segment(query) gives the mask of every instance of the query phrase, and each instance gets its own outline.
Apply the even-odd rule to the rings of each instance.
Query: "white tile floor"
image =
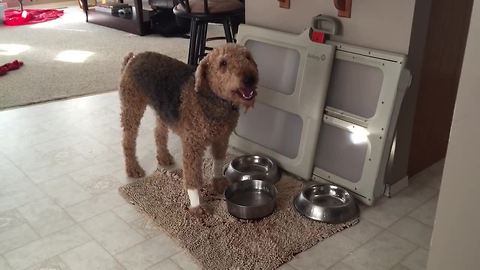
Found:
[[[155,228],[149,219],[144,217],[119,196],[117,188],[129,181],[124,174],[120,144],[119,107],[117,92],[44,104],[0,112],[0,270],[15,269],[118,269],[183,270],[198,269],[186,253],[164,234]],[[337,234],[298,256],[294,260],[280,268],[284,270],[324,269],[371,270],[381,269],[410,270],[425,269],[442,171],[443,163],[438,163],[414,177],[411,185],[391,199],[383,199],[373,208],[362,207],[361,222],[352,228]],[[154,116],[149,110],[142,123],[138,147],[140,161],[149,173],[155,169],[155,161],[153,132]],[[170,148],[180,161],[178,138],[172,137]]]

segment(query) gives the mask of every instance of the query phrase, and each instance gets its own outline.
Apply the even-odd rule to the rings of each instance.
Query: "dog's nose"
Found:
[[[254,75],[250,74],[246,75],[245,75],[243,79],[243,82],[245,86],[250,87],[254,86],[256,79]]]

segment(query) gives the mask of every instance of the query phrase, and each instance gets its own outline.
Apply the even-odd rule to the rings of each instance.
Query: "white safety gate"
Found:
[[[347,188],[365,203],[371,205],[377,197],[383,194],[385,170],[391,148],[397,120],[404,94],[411,81],[411,75],[405,68],[406,57],[403,55],[334,42],[323,44],[310,41],[308,29],[299,36],[262,28],[242,25],[238,35],[238,43],[245,45],[251,52],[258,66],[260,75],[257,100],[254,109],[242,115],[231,139],[231,145],[242,151],[267,155],[277,160],[282,168],[302,178],[327,181]]]

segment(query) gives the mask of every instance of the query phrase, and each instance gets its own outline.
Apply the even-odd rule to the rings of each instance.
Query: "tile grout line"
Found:
[[[150,269],[150,267],[155,265],[168,259],[170,259],[175,265],[179,266],[180,269],[185,269],[179,265],[173,260],[171,259],[172,257],[184,252],[188,250],[182,247],[175,241],[173,241],[174,244],[182,250],[176,253],[175,253],[152,265],[148,266]],[[144,239],[143,241],[132,246],[116,254],[117,255],[125,251],[141,244],[145,242],[153,239],[161,235],[158,235],[153,237]],[[170,235],[164,231],[165,230],[155,223],[155,229],[159,231],[162,235],[164,235],[171,239]],[[142,219],[148,219],[153,222],[155,221],[149,216],[145,213],[141,212],[138,212],[143,215],[143,216],[133,221],[136,221]],[[121,218],[116,213],[112,211],[112,212],[131,227],[129,223]],[[133,227],[132,230],[136,231]]]
[[[357,247],[353,249],[346,255],[345,255],[336,261],[331,265],[326,268],[326,270],[330,269],[332,267],[341,262],[347,257],[352,254],[357,250],[363,246],[368,243],[378,235],[382,233],[386,230],[382,227],[379,227],[383,229],[376,235],[364,243],[362,243],[345,235],[342,235],[348,239],[359,243],[361,244]],[[350,228],[347,228],[343,230],[332,235],[331,236],[324,239],[313,246],[311,248],[312,248],[317,245],[336,234],[340,234]],[[289,261],[284,264],[288,264],[291,267],[296,270],[300,270],[289,263],[293,260],[293,259]],[[350,227],[351,228],[354,226]],[[295,255],[294,258],[296,257]],[[309,250],[310,248],[309,249],[306,250]]]
[[[96,240],[91,234],[87,232],[81,223],[81,222],[78,222],[72,218],[73,222],[75,223],[67,227],[61,229],[55,232],[50,233],[47,235],[43,236],[39,235],[37,231],[32,228],[21,212],[19,212],[25,220],[27,224],[34,232],[39,238],[32,241],[26,244],[27,245],[32,242],[39,241],[53,234],[69,228],[75,227],[75,226],[80,228],[84,233],[90,237],[90,241],[86,242],[95,241],[96,243]],[[78,246],[73,247],[66,250],[61,253],[55,255],[46,259],[47,260],[69,251],[70,251],[83,245],[87,243],[85,243]],[[109,211],[110,211],[114,214],[112,210],[107,210],[104,212],[100,213],[85,220],[83,222],[89,219],[96,217]],[[23,245],[23,246],[15,248],[6,252],[6,253],[11,252],[20,248],[24,247],[25,245]],[[114,256],[114,255],[107,251],[114,259],[118,262]],[[149,239],[144,239],[141,243]],[[66,210],[65,212],[70,216],[68,212]],[[104,248],[100,243],[99,245],[103,248]],[[119,217],[122,221],[124,220]],[[120,265],[123,267],[122,263]],[[57,205],[60,207],[62,206]],[[29,267],[32,266],[31,264]],[[128,222],[127,225],[129,225]]]
[[[149,238],[146,238],[135,230],[130,224],[119,216],[111,209],[104,212],[95,216],[85,220],[86,221],[92,218],[96,217],[109,211],[114,215],[124,222],[130,229],[134,231],[138,234],[143,238],[145,238],[140,242],[135,244],[127,248],[116,253],[115,254],[111,253],[107,250],[113,257],[130,249],[143,243],[156,237],[158,237],[157,236]],[[81,225],[82,227],[83,229],[83,225]],[[135,221],[138,220],[137,218]],[[84,222],[83,220],[82,222]],[[88,232],[87,233],[88,235]]]
[[[181,269],[184,270],[188,270],[184,268],[180,265],[174,260],[171,258],[177,255],[182,253],[183,252],[187,250],[181,250],[183,251],[179,251],[179,252],[172,255],[168,257],[161,261],[162,262],[168,260],[170,260],[173,264],[177,266]],[[195,265],[197,265],[197,266],[199,265],[195,262],[194,261]],[[156,265],[155,263],[154,265]]]
[[[414,250],[406,255],[396,264],[391,267],[390,270],[394,270],[393,269],[396,265],[400,265],[405,266],[402,263],[405,259],[411,255],[420,248],[423,248],[418,246],[414,249]],[[404,266],[408,269],[409,269],[411,268]]]
[[[364,243],[362,243],[357,247],[355,248],[346,255],[344,256],[333,264],[331,266],[327,267],[327,270],[339,263],[341,262],[356,251],[370,242],[375,238],[382,233],[383,233],[387,230],[385,228],[381,227],[382,229],[380,232],[370,239]],[[346,236],[344,236],[351,240],[355,240],[350,237]]]
[[[403,217],[392,224],[389,227],[385,228],[385,230],[392,234],[393,234],[398,237],[412,244],[413,244],[418,247],[421,248],[425,249],[429,251],[430,248],[425,248],[417,244],[412,242],[412,241],[408,239],[403,237],[404,236],[396,235],[398,234],[394,232],[389,230],[389,229],[393,227],[394,223],[395,224],[402,219],[407,218],[409,218],[414,219],[408,216],[403,216]],[[422,223],[422,225],[423,225],[433,228],[432,226],[426,225]],[[419,223],[421,223],[420,221]]]
[[[38,187],[39,183],[40,184],[46,183],[52,180],[66,176],[79,171],[85,169],[85,167],[76,169],[72,171],[62,174],[59,175],[53,178],[48,179],[44,181],[38,182],[38,183],[33,181],[30,177],[24,170],[24,169],[19,167],[16,162],[10,159],[7,155],[3,154],[7,160],[11,162],[18,170],[22,172],[22,174],[34,184]],[[111,151],[117,153],[111,149],[110,148],[110,147],[97,140],[96,139],[91,137],[90,134],[81,134],[86,137],[84,138],[89,138],[111,150]],[[53,141],[58,140],[63,138],[53,138],[44,142],[38,143],[41,144],[52,143]],[[47,165],[33,169],[35,170],[44,169],[48,167],[50,165]],[[71,145],[64,148],[72,148],[72,146],[80,145],[82,143],[80,142]],[[36,148],[32,150],[41,155],[45,154],[40,152],[39,152]],[[85,160],[89,159],[80,153],[79,153]],[[72,134],[68,134],[67,136],[71,135],[75,135],[73,133]],[[92,164],[90,165],[94,165],[96,164]],[[110,156],[109,159],[110,161]]]
[[[347,257],[355,251],[359,249],[361,247],[372,241],[372,240],[382,233],[387,232],[392,234],[401,239],[406,241],[411,244],[415,246],[415,249],[402,258],[399,262],[392,266],[393,268],[396,264],[400,264],[403,259],[404,259],[410,255],[414,252],[419,248],[423,248],[407,239],[404,238],[388,230],[390,228],[396,223],[400,220],[404,218],[409,216],[410,212],[411,213],[422,206],[428,202],[431,198],[429,199],[405,214],[401,216],[394,222],[392,224],[385,228],[374,223],[376,225],[382,228],[382,231],[381,231],[376,235],[363,244],[353,250],[349,254],[345,256],[339,261],[334,264],[328,268],[326,269],[328,269],[341,262]],[[352,240],[354,240],[347,236],[346,237]]]
[[[413,219],[417,221],[417,220],[414,218],[410,217],[411,212],[412,213],[424,205],[428,202],[434,197],[438,195],[438,193],[434,196],[433,196],[418,206],[411,210],[406,213],[393,223],[386,228],[384,229],[391,233],[404,240],[408,241],[408,242],[413,244],[418,247],[423,248],[407,239],[389,230],[393,225],[402,219],[408,217]],[[424,225],[432,228],[433,231],[433,226],[427,224],[421,223],[423,222],[418,221],[419,222]],[[430,249],[428,248],[427,250],[429,251]]]
[[[93,241],[94,241],[112,257],[122,268],[126,270],[127,269],[125,265],[124,265],[119,261],[115,255],[117,255],[128,250],[129,249],[134,247],[135,246],[145,242],[146,241],[150,239],[143,239],[143,241],[136,244],[121,251],[117,252],[117,254],[114,254],[107,250],[102,244],[98,243],[96,239],[92,236]],[[110,210],[107,210],[109,211],[116,216],[121,220],[127,224],[134,232],[135,230],[129,226],[131,225],[126,221],[117,215],[114,211]],[[86,233],[89,235],[90,235],[87,231]],[[99,214],[94,217],[101,215]],[[105,213],[108,211],[103,212]],[[143,235],[139,235],[142,236],[143,238]],[[83,225],[82,228],[83,230]]]
[[[433,229],[434,225],[428,224],[414,217],[410,216],[407,216],[422,224],[426,226],[432,227]]]
[[[408,216],[413,219],[425,225],[433,228],[434,226],[435,225],[426,224],[426,223],[418,219],[409,215],[413,213],[413,212],[424,206],[428,203],[434,198],[439,196],[439,190],[438,190],[435,188],[438,192],[437,193],[435,196],[433,196],[427,200],[419,206],[411,211],[407,213]],[[438,197],[437,199],[436,208],[438,204]],[[435,222],[435,217],[434,220]]]
[[[194,257],[190,254],[189,253],[187,249],[182,247],[178,244],[177,245],[177,241],[174,241],[175,244],[179,247],[180,247],[181,251],[177,252],[178,253],[173,254],[166,258],[166,259],[170,259],[175,265],[179,266],[179,268],[185,270],[189,270],[184,268],[173,259],[171,258],[178,255],[179,255],[183,253],[187,253],[185,254],[191,259],[193,258],[193,260],[191,260],[196,266],[201,266]],[[167,233],[166,235],[169,237],[170,237]],[[199,268],[202,269],[204,268]]]
[[[335,266],[337,264],[344,261],[344,259],[345,259],[359,249],[369,243],[373,240],[379,235],[386,232],[390,233],[399,238],[406,241],[411,244],[415,246],[415,248],[404,257],[403,256],[402,260],[408,256],[420,247],[416,244],[412,243],[412,242],[397,235],[387,230],[387,228],[383,228],[382,226],[382,231],[381,231],[376,235],[370,239],[366,242],[362,244],[353,250],[336,262],[327,268],[326,270],[328,270]],[[396,265],[401,263],[401,259],[399,262],[392,266],[393,267]],[[354,240],[350,238],[351,237],[345,236],[351,240]],[[347,264],[348,265],[350,266],[351,265]]]
[[[56,204],[73,220],[75,224],[80,225],[80,221],[78,221],[68,212],[67,207],[62,206],[57,203]],[[92,195],[92,197],[76,203],[69,206],[68,207],[72,207],[78,204],[85,202],[90,199],[94,197]],[[47,196],[51,197],[54,202],[55,200],[55,198],[54,198],[47,193]],[[73,181],[70,176],[67,175],[70,180]]]
[[[76,206],[86,202],[96,197],[102,196],[114,191],[116,190],[110,190],[96,194],[92,194],[87,191],[92,197],[89,198],[76,203],[68,206],[66,207],[64,207],[60,205],[58,206],[65,210],[66,213],[69,214],[76,223],[80,223],[97,216],[100,215],[117,207],[121,206],[123,205],[118,205],[110,209],[108,209],[93,216],[87,218],[83,220],[78,221],[68,212],[67,208],[75,207]],[[78,184],[75,180],[71,179],[73,181]]]
[[[24,169],[19,168],[17,164],[10,159],[7,155],[3,154],[8,161],[18,170],[21,172],[21,173],[29,182],[31,184],[45,197],[50,197],[39,187],[37,183],[33,182],[31,178],[22,170]],[[29,201],[25,203],[17,206],[14,208],[4,211],[0,212],[1,213],[3,213],[12,210],[17,210],[19,213],[25,220],[28,224],[28,221],[18,209],[28,204],[33,202],[34,201]],[[43,199],[45,198],[40,198],[36,200]],[[32,231],[36,232],[35,230]]]
[[[48,196],[48,194],[44,194],[46,193],[41,189],[39,185],[46,183],[51,181],[68,175],[69,173],[62,174],[53,178],[40,182],[36,183],[38,182],[33,181],[29,175],[25,172],[23,168],[18,167],[18,165],[9,158],[6,155],[7,160],[9,160],[25,177],[36,187],[40,190],[43,194]],[[51,166],[46,165],[38,168],[32,169],[35,170],[44,169]],[[35,151],[39,154],[42,154],[35,149],[32,150]]]
[[[0,256],[4,261],[7,265],[9,267],[12,269],[14,269],[12,265],[11,265],[3,254],[0,254]]]
[[[77,224],[77,223],[73,217],[69,215],[69,213],[61,206],[56,203],[54,198],[52,198],[47,194],[46,193],[47,196],[36,201],[43,200],[47,199],[51,201],[54,205],[60,208],[68,217],[73,223],[68,226],[61,228],[43,235],[38,231],[34,228],[33,224],[28,221],[28,220],[19,209],[20,208],[26,206],[26,205],[21,206],[16,208],[20,214],[25,220],[26,222],[31,228],[34,232],[38,234],[39,238],[39,239],[47,237],[53,234],[63,230]],[[28,204],[35,202],[34,200]]]
[[[423,206],[432,199],[436,196],[438,196],[439,189],[431,188],[437,190],[437,194],[429,198],[423,202],[418,201],[416,201],[421,203],[417,206],[408,211],[404,214],[400,216],[391,224],[386,227],[386,228],[378,224],[373,221],[366,219],[370,222],[373,223],[378,226],[382,228],[386,229],[390,228],[393,224],[397,222],[401,219],[409,215],[419,208]],[[391,198],[385,197],[385,198],[389,199],[393,199]],[[373,206],[368,206],[374,208],[375,206],[375,205]],[[432,227],[431,225],[425,224],[426,225]]]
[[[423,247],[421,247],[407,239],[404,238],[388,230],[394,224],[403,218],[407,217],[410,213],[414,211],[428,202],[431,198],[430,199],[422,203],[422,204],[403,215],[398,218],[397,220],[387,227],[386,228],[367,219],[370,222],[381,228],[382,230],[373,237],[353,250],[336,262],[327,268],[327,270],[339,263],[341,262],[356,251],[362,247],[369,243],[379,235],[385,232],[391,233],[392,234],[401,239],[406,241],[411,244],[415,246],[415,249],[402,259],[403,260],[404,259],[411,254],[416,250]],[[344,236],[351,240],[357,240],[350,238],[352,237]],[[299,270],[291,265],[289,266],[291,266],[295,269]],[[400,261],[396,264],[398,264],[402,261]]]
[[[95,243],[109,255],[122,269],[127,270],[125,266],[119,261],[117,259],[112,253],[105,249],[105,247],[100,243],[92,236],[92,237],[91,241],[89,241],[82,245],[81,246],[85,245],[91,242],[93,242]],[[80,247],[80,246],[73,248],[72,248],[56,256],[59,256],[70,251],[71,251],[76,248]],[[89,233],[84,230],[83,226],[80,226],[82,230],[83,230],[90,236],[91,236]]]
[[[33,228],[23,216],[21,212],[17,210],[22,217],[25,221],[25,223],[24,224],[30,228],[38,238],[35,239],[21,246],[11,249],[4,251],[0,256],[2,256],[6,259],[5,255],[8,253],[12,252],[25,246],[33,242],[38,241],[39,241],[44,238],[35,230]]]
[[[85,244],[85,243],[79,245],[65,250],[60,253],[57,254],[50,257],[48,257],[40,262],[38,262],[41,263],[45,261],[53,258],[65,252],[69,251]],[[46,237],[41,237],[41,238],[31,241],[28,243],[22,246],[11,250],[7,252],[8,253],[12,252],[21,248],[25,247],[25,246],[34,242],[40,241],[44,239]],[[83,230],[79,224],[74,224],[70,226],[57,231],[57,233],[64,230],[71,228],[76,226]],[[30,267],[34,266],[36,266],[34,265],[39,263],[34,263],[34,264],[29,265],[22,269],[22,270],[27,269]],[[93,239],[90,234],[89,234],[84,231],[91,239]],[[7,253],[2,254],[4,255]],[[14,269],[13,266],[12,269]]]
[[[136,229],[132,227],[129,222],[128,222],[122,218],[116,213],[112,209],[108,211],[111,211],[112,213],[112,214],[121,220],[133,231],[140,235],[143,239],[139,244],[153,238],[148,238],[142,235],[135,230]],[[130,247],[128,248],[117,253],[117,254],[122,252],[130,248]],[[133,220],[135,221],[139,220],[143,217]]]

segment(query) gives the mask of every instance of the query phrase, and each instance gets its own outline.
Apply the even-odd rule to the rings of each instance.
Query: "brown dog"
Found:
[[[184,181],[190,201],[190,211],[196,214],[203,214],[198,191],[202,185],[202,167],[204,152],[207,146],[211,146],[211,152],[214,158],[214,174],[213,185],[217,192],[223,192],[226,182],[222,175],[222,167],[226,154],[229,137],[237,123],[239,115],[239,107],[250,108],[254,103],[258,78],[258,72],[256,64],[245,47],[233,44],[227,44],[212,51],[201,61],[197,69],[175,59],[153,52],[140,53],[135,56],[131,53],[125,58],[119,93],[121,101],[121,121],[123,129],[123,145],[127,176],[132,177],[142,177],[146,174],[139,164],[136,157],[136,139],[140,122],[147,105],[151,106],[157,114],[157,126],[155,132],[157,148],[157,160],[159,165],[166,166],[173,164],[173,159],[167,148],[168,127],[182,138]]]

